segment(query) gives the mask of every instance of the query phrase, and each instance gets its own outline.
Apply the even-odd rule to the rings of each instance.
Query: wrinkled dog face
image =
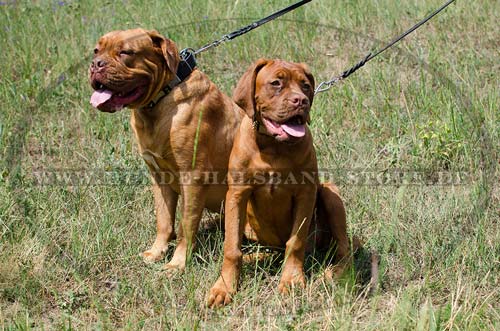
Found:
[[[139,108],[147,104],[173,77],[179,62],[178,50],[173,42],[154,31],[148,31],[141,29],[132,29],[134,30],[117,31],[110,32],[100,38],[94,50],[94,57],[89,69],[90,82],[94,91],[90,101],[92,105],[102,111],[113,112],[120,110],[124,107]]]
[[[281,142],[297,142],[306,135],[306,125],[310,119],[309,114],[314,96],[314,78],[306,64],[288,62],[280,60],[259,59],[246,71],[239,81],[233,93],[233,98],[238,105],[244,109],[250,118],[256,117],[265,127],[267,132]]]
[[[310,120],[310,109],[314,95],[314,79],[310,73],[306,65],[302,64],[275,60],[268,63],[257,73],[255,84],[255,107],[260,114],[262,123],[266,126],[267,131],[273,135],[280,141],[296,140],[302,138],[305,134],[305,126]]]

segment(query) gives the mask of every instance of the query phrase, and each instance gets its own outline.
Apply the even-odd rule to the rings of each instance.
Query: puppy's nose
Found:
[[[289,99],[289,103],[290,101],[291,105],[296,107],[301,106],[305,106],[309,105],[309,100],[307,97],[307,96],[299,94],[293,94]]]
[[[92,62],[92,68],[95,69],[100,69],[104,67],[107,63],[106,61],[99,57],[96,57]]]

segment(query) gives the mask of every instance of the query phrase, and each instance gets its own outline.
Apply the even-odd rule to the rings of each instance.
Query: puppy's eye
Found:
[[[134,53],[134,51],[130,50],[121,50],[119,54],[122,55],[133,55]]]
[[[96,47],[93,52],[95,53],[93,54],[97,54],[99,51],[98,47],[97,49]]]
[[[279,80],[275,80],[270,83],[272,86],[278,87],[282,84],[281,83]]]
[[[303,83],[302,86],[303,89],[308,91],[309,90],[311,89],[311,85],[307,83]]]

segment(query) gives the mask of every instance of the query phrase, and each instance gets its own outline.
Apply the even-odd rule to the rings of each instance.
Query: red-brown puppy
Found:
[[[318,185],[316,156],[311,135],[307,125],[314,94],[314,78],[305,64],[260,59],[242,77],[235,90],[233,98],[249,115],[243,119],[233,145],[230,158],[228,175],[229,189],[226,196],[224,257],[221,275],[210,291],[208,299],[208,306],[218,306],[230,302],[232,294],[236,292],[242,258],[241,243],[247,221],[256,240],[262,244],[278,247],[286,247],[284,267],[278,289],[285,294],[291,285],[305,286],[303,264],[306,247],[315,245],[322,246],[331,244],[332,236],[337,242],[337,256],[341,259],[348,260],[349,248],[346,230],[345,209],[334,185]],[[318,222],[311,222],[318,197]],[[312,229],[319,229],[314,235]]]
[[[165,266],[170,269],[184,269],[189,248],[193,245],[203,209],[207,208],[218,212],[227,190],[227,185],[205,184],[199,173],[217,171],[220,178],[224,178],[235,133],[244,113],[230,98],[225,95],[199,70],[195,68],[182,82],[175,78],[180,62],[179,52],[175,44],[155,31],[135,29],[123,31],[113,31],[100,38],[94,51],[95,55],[90,68],[90,81],[94,91],[91,100],[92,105],[102,111],[113,112],[126,107],[133,109],[131,122],[139,147],[139,151],[147,164],[152,174],[157,226],[157,236],[151,248],[142,254],[147,261],[157,261],[163,258],[169,241],[175,238],[174,224],[178,196],[182,195],[182,222],[179,233],[180,240],[171,261]]]

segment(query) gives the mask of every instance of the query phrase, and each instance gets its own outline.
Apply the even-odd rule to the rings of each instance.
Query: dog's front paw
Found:
[[[165,256],[167,250],[166,246],[161,248],[153,246],[151,249],[147,250],[140,254],[145,262],[150,263],[156,262],[162,260]]]
[[[285,295],[289,293],[290,289],[294,290],[293,289],[297,287],[305,288],[306,282],[305,276],[303,270],[292,269],[292,270],[283,272],[278,288],[279,292]]]
[[[173,276],[178,274],[184,271],[186,266],[186,258],[187,260],[185,245],[179,244],[178,245],[174,253],[174,254],[169,262],[163,266],[163,270],[164,270],[167,276]]]
[[[223,306],[229,304],[232,300],[232,295],[234,294],[234,290],[228,288],[222,279],[221,276],[210,290],[207,301],[207,306],[211,308],[215,308]]]

